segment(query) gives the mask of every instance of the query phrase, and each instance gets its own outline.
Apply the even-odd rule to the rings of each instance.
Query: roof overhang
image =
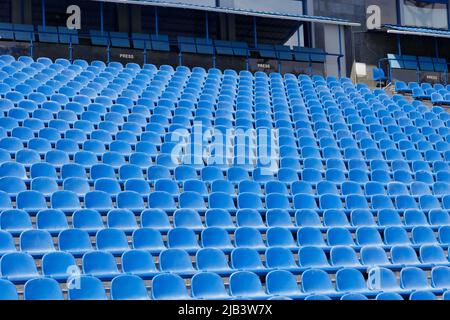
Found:
[[[301,15],[267,11],[261,11],[246,9],[220,7],[186,3],[154,0],[93,0],[96,1],[118,3],[126,4],[143,5],[161,7],[196,10],[221,13],[242,15],[276,19],[315,23],[336,25],[357,27],[361,24],[347,20],[329,17],[317,16]]]
[[[406,26],[388,25],[384,25],[383,27],[386,31],[388,33],[392,34],[407,35],[422,36],[438,38],[450,38],[450,30],[431,29],[427,28],[411,27]]]

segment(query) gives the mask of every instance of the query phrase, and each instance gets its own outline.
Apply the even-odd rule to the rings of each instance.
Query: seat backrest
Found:
[[[159,300],[183,300],[189,298],[187,290],[184,282],[182,278],[175,274],[167,274],[159,274],[153,278],[152,285],[152,299]]]
[[[24,300],[62,300],[64,299],[61,288],[56,280],[49,278],[36,278],[26,282],[24,288]]]

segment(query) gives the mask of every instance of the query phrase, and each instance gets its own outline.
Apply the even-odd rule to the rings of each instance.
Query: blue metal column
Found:
[[[396,0],[396,5],[397,25],[401,25],[402,24],[401,13],[400,0]]]
[[[104,29],[104,6],[103,2],[100,2],[100,29],[102,37],[103,37]],[[110,45],[108,40],[108,44],[106,49],[107,55],[107,64],[109,64],[110,60]]]
[[[438,38],[436,37],[434,38],[435,46],[435,54],[436,58],[439,58],[439,51]]]
[[[401,13],[401,4],[400,0],[396,0],[396,5],[397,25],[401,25],[402,24]],[[398,55],[402,55],[401,42],[401,37],[398,33],[396,40],[397,48],[397,53]],[[390,82],[392,79],[392,69],[390,72]]]
[[[304,15],[308,15],[308,7],[307,0],[302,0],[302,14]],[[300,32],[298,32],[298,44],[300,47]],[[303,32],[305,32],[305,25],[302,21],[301,26],[303,26]],[[306,26],[307,30],[309,30],[308,26]],[[303,35],[304,37],[304,34]]]
[[[208,42],[209,38],[209,20],[208,11],[205,11],[205,25],[206,39]]]
[[[102,34],[104,30],[104,17],[103,2],[100,2],[100,30]]]
[[[302,0],[302,14],[304,15],[308,15],[308,7],[307,0]]]
[[[341,77],[341,60],[343,55],[342,54],[342,40],[341,25],[339,25],[338,27],[339,49],[339,53],[341,55],[337,58],[338,66],[338,75],[340,79]]]
[[[159,8],[155,7],[155,33],[158,37],[159,33],[158,15],[158,9]]]
[[[146,46],[147,42],[148,41],[144,40],[144,45],[143,60],[143,61],[144,66],[147,62],[147,48]]]
[[[256,49],[258,45],[257,36],[257,27],[256,18],[254,15],[253,20],[253,26],[254,42],[254,46]]]
[[[72,35],[69,35],[69,60],[72,64],[73,60],[73,50],[72,39]]]
[[[450,26],[450,0],[447,0],[446,7],[447,5],[447,30]]]
[[[41,0],[42,12],[42,24],[44,32],[46,28],[46,18],[45,9],[46,5],[45,4],[45,0]]]
[[[450,26],[450,0],[447,0],[446,6],[447,6],[447,30]]]

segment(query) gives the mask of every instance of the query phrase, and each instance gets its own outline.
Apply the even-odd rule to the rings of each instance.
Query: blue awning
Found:
[[[384,25],[383,27],[388,33],[408,35],[424,36],[440,38],[450,38],[450,30],[437,29],[417,27],[404,26],[392,25]]]
[[[270,18],[317,23],[350,26],[360,26],[360,23],[352,22],[348,20],[330,17],[316,16],[302,15],[268,11],[260,11],[248,9],[232,8],[216,6],[211,6],[179,2],[152,0],[94,0],[96,1],[111,2],[115,3],[144,5],[173,8],[199,10],[204,11],[224,13]]]

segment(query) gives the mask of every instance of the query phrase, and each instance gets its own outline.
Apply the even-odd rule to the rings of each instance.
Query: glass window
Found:
[[[428,1],[403,0],[401,11],[402,15],[402,24],[408,26],[427,27],[431,28],[448,29],[448,22],[447,1],[440,0]]]

